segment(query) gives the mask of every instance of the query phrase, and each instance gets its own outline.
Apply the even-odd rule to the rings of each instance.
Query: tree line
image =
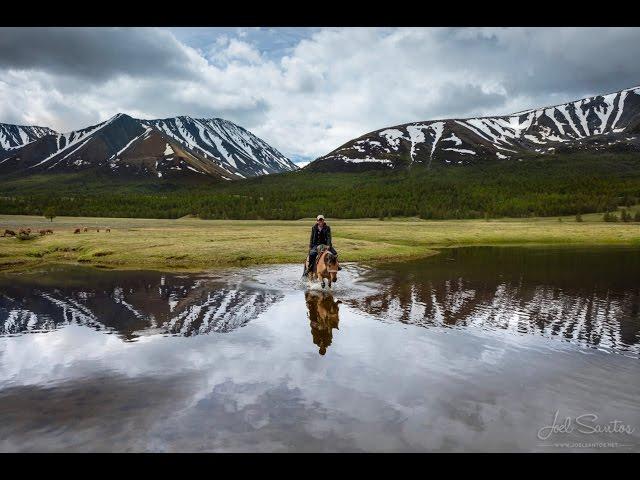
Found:
[[[620,206],[628,206],[640,203],[640,156],[628,155],[573,155],[569,157],[551,157],[514,162],[489,162],[472,166],[445,166],[428,169],[420,165],[398,171],[358,173],[315,173],[303,171],[261,177],[234,182],[185,185],[168,182],[109,183],[102,179],[82,178],[83,188],[68,188],[69,177],[57,181],[49,176],[46,182],[35,185],[22,180],[0,183],[0,213],[43,215],[46,210],[57,215],[76,216],[173,218],[191,215],[206,219],[271,219],[290,220],[315,216],[319,211],[332,218],[355,218],[418,217],[426,219],[444,219],[555,216],[614,211]]]

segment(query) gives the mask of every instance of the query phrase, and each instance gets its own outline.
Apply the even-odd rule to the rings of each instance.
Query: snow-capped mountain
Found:
[[[230,172],[243,177],[262,175],[297,169],[296,165],[271,146],[245,129],[229,121],[220,118],[206,119],[197,119],[182,116],[168,119],[143,121],[143,123],[160,131],[180,144],[205,157],[219,159],[223,167]]]
[[[420,162],[430,166],[436,164],[469,164],[488,159],[517,160],[524,154],[543,155],[553,153],[569,153],[577,151],[640,151],[640,86],[609,94],[592,97],[560,105],[520,112],[504,116],[441,120],[411,123],[377,130],[350,141],[305,167],[311,170],[330,171],[334,170],[349,171],[395,168]]]
[[[139,120],[124,114],[118,114],[106,121],[80,130],[60,134],[49,130],[43,135],[31,142],[0,152],[0,172],[7,173],[17,172],[27,174],[96,169],[120,176],[134,175],[152,176],[160,178],[204,175],[229,180],[293,170],[298,168],[279,152],[246,130],[230,122],[220,119],[200,120],[183,117],[160,120]]]
[[[57,133],[50,128],[37,126],[25,126],[0,123],[0,154],[3,154],[4,152],[18,148],[39,138],[51,134]]]

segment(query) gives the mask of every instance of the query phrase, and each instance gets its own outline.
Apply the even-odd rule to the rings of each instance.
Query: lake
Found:
[[[79,266],[51,266],[28,272],[0,274],[0,451],[329,451],[333,452],[476,451],[640,451],[640,247],[482,247],[446,249],[436,256],[409,262],[373,265],[345,264],[330,294],[300,279],[302,265],[278,265],[195,274],[102,270]]]

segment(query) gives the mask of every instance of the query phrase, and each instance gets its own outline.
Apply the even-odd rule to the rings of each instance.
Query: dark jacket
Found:
[[[311,235],[309,245],[310,249],[318,245],[323,244],[332,247],[331,229],[326,223],[320,232],[316,225],[312,225]]]

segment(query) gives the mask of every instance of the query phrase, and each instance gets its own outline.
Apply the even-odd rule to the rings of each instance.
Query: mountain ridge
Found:
[[[582,151],[640,151],[640,137],[626,138],[622,134],[635,134],[640,128],[640,87],[632,87],[620,91],[580,99],[562,104],[530,109],[506,115],[430,120],[405,123],[368,132],[345,143],[331,152],[315,160],[304,168],[313,171],[356,171],[395,168],[410,165],[415,162],[426,163],[429,167],[434,162],[445,164],[472,164],[481,159],[511,160],[527,154],[543,155],[556,151],[567,153]]]
[[[33,125],[18,125],[14,124],[0,123],[0,153],[20,147],[39,138],[48,134],[55,134],[56,132],[48,127],[37,126]]]
[[[295,170],[299,168],[274,148],[244,128],[224,119],[197,119],[185,116],[146,120],[135,118],[123,113],[118,113],[109,119],[82,129],[59,133],[45,127],[34,127],[33,134],[17,136],[16,129],[9,125],[5,130],[11,134],[12,143],[4,142],[8,148],[0,148],[0,172],[28,175],[32,173],[69,172],[93,168],[119,175],[170,177],[202,175],[224,180],[236,179]]]

